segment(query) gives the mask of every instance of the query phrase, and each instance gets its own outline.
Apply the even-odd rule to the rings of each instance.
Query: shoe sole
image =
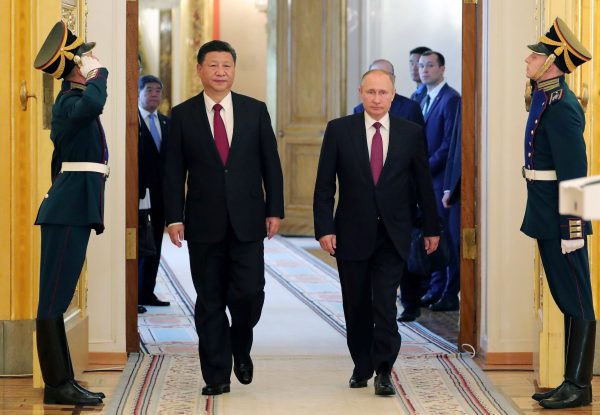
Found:
[[[203,390],[202,393],[202,395],[207,396],[211,396],[220,395],[224,393],[229,393],[230,391],[230,386],[226,386],[220,390],[213,393],[208,393]]]

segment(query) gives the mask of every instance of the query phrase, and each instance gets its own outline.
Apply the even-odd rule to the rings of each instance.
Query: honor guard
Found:
[[[36,323],[38,356],[45,385],[43,403],[50,404],[100,405],[105,395],[88,391],[75,381],[64,325],[63,315],[72,299],[83,265],[91,228],[98,234],[104,230],[103,218],[105,182],[108,176],[108,151],[104,133],[99,117],[106,102],[108,72],[90,51],[96,43],[87,43],[69,30],[64,22],[60,21],[54,25],[37,55],[34,66],[57,79],[63,79],[62,85],[52,109],[51,129],[50,136],[54,146],[51,164],[52,185],[42,201],[35,223],[41,226],[41,257],[39,299]]]
[[[565,324],[565,364],[564,381],[560,386],[546,393],[535,393],[532,398],[545,408],[567,408],[588,405],[592,400],[591,386],[596,324],[593,306],[586,237],[591,233],[591,225],[578,217],[559,215],[558,200],[559,181],[587,176],[586,148],[583,136],[585,125],[584,111],[565,81],[565,74],[591,59],[591,55],[581,44],[563,20],[557,18],[547,33],[541,36],[538,43],[527,47],[533,52],[527,57],[527,76],[530,80],[531,90],[530,110],[524,139],[525,163],[521,171],[527,186],[527,203],[521,231],[537,240],[541,258],[551,294],[564,316]]]

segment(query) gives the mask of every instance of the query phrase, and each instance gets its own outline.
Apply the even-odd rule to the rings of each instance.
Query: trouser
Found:
[[[337,259],[343,299],[343,306],[346,323],[348,347],[355,366],[354,375],[360,378],[370,378],[374,371],[378,373],[391,371],[400,349],[401,341],[396,320],[396,302],[397,290],[406,264],[397,252],[381,220],[377,232],[376,248],[370,258],[360,261]]]
[[[154,298],[154,291],[156,284],[156,280],[160,261],[162,241],[164,232],[164,225],[165,221],[162,212],[156,212],[151,209],[151,219],[153,226],[154,238],[156,249],[156,254],[149,256],[140,256],[138,260],[138,303],[140,303],[144,300],[149,300]]]
[[[262,240],[246,242],[238,240],[232,229],[230,224],[225,239],[215,243],[202,243],[188,242],[192,277],[197,296],[195,311],[195,320],[199,341],[199,352],[202,374],[206,384],[230,383],[232,365],[232,358],[242,362],[249,359],[253,338],[253,328],[259,321],[264,301],[264,246]],[[231,326],[227,317],[226,307],[231,315]]]

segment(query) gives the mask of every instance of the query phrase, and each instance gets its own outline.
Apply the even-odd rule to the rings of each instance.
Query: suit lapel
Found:
[[[143,149],[152,148],[154,152],[159,153],[151,133],[148,127],[139,110],[138,109],[139,131],[139,136],[142,142]],[[163,136],[164,138],[164,131]],[[162,144],[162,139],[161,142]]]
[[[437,95],[433,102],[432,102],[425,118],[425,122],[426,121],[435,109],[443,96],[444,95],[446,90],[447,90],[448,84],[445,84]]]
[[[206,109],[203,92],[196,96],[198,98],[194,104],[193,111],[193,115],[192,119],[196,127],[194,131],[205,132],[198,135],[203,139],[208,140],[208,147],[212,149],[213,156],[222,164],[210,126]]]
[[[241,145],[240,140],[240,134],[236,133],[241,129],[235,127],[243,122],[244,113],[244,109],[242,104],[237,94],[233,92],[231,92],[232,97],[233,115],[234,124],[232,133],[232,137],[230,147],[227,163],[229,165],[231,160],[237,152],[237,148]]]
[[[355,115],[352,119],[351,131],[359,163],[363,172],[368,178],[371,183],[373,183],[372,173],[371,172],[365,124],[364,112]]]

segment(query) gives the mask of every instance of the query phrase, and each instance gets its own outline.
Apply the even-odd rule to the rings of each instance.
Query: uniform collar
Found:
[[[74,89],[78,89],[84,91],[86,90],[86,85],[71,81],[63,80],[61,88],[61,91],[65,91]]]
[[[565,82],[564,74],[560,76],[555,78],[548,79],[540,82],[537,82],[536,87],[537,90],[542,90],[547,93],[558,89],[562,87]]]

